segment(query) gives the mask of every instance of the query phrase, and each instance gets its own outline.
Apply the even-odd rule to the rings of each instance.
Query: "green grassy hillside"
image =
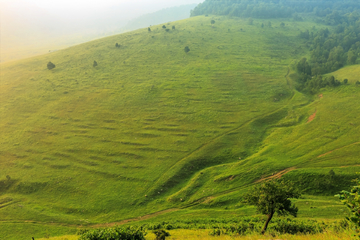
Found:
[[[358,170],[358,129],[360,121],[357,117],[359,89],[353,83],[334,89],[325,89],[320,97],[306,96],[294,90],[290,78],[291,64],[308,54],[304,41],[297,37],[300,30],[322,26],[307,22],[286,22],[285,27],[280,27],[280,20],[272,20],[272,27],[261,28],[261,19],[249,26],[246,20],[223,17],[204,17],[200,16],[166,25],[169,30],[175,25],[175,30],[165,31],[161,25],[128,33],[102,39],[38,57],[0,65],[0,129],[1,133],[0,144],[0,203],[1,229],[6,229],[7,240],[30,236],[24,231],[11,231],[18,228],[33,229],[35,236],[43,237],[45,228],[52,235],[71,233],[77,226],[120,221],[145,215],[172,208],[183,210],[164,214],[175,217],[196,217],[226,215],[230,212],[240,215],[253,214],[255,210],[238,204],[241,193],[257,181],[278,174],[296,181],[306,189],[307,197],[298,201],[304,217],[339,218],[345,214],[333,215],[333,210],[341,208],[330,192],[346,186]],[[48,70],[45,65],[50,61],[56,65],[56,69]],[[337,182],[328,176],[330,169],[334,170]],[[327,190],[318,193],[315,186],[325,186]],[[320,208],[309,209],[308,200]],[[43,224],[44,228],[40,231],[35,224]],[[190,52],[184,53],[184,46],[189,46]],[[95,60],[99,64],[95,67],[91,66]],[[352,79],[344,73],[340,77]],[[209,24],[211,19],[217,22],[213,25]],[[311,114],[315,118],[308,123]]]

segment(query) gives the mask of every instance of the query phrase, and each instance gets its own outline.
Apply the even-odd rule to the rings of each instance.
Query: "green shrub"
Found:
[[[164,239],[168,236],[170,236],[169,232],[164,231],[166,230],[158,229],[160,230],[156,230],[152,232],[156,235],[156,239],[154,240],[166,240]]]
[[[145,237],[146,233],[143,228],[127,227],[117,227],[113,228],[96,229],[83,232],[79,239],[80,240],[145,240]]]
[[[321,233],[323,230],[323,226],[319,225],[321,224],[314,220],[304,220],[306,221],[298,220],[294,220],[287,218],[289,219],[281,219],[277,220],[271,228],[278,232],[282,234],[310,234]]]

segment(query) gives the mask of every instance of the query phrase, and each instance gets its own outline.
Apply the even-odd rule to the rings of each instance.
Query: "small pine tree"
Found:
[[[185,53],[187,53],[191,50],[190,49],[187,45],[184,49]]]
[[[56,67],[55,64],[53,64],[50,60],[47,65],[47,68],[50,70]]]
[[[115,47],[118,48],[119,46],[118,42],[117,44],[116,42]]]
[[[96,67],[98,65],[96,61],[93,62],[93,67]]]
[[[148,32],[151,32],[151,28],[149,26],[148,28]]]

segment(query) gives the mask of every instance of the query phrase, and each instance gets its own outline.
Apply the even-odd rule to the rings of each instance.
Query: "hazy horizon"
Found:
[[[203,2],[199,0],[175,0],[171,1],[159,0],[150,1],[146,0],[105,0],[101,1],[69,0],[58,1],[46,0],[0,0],[0,26],[1,34],[0,49],[2,53],[0,57],[1,62],[25,57],[47,52],[52,50],[69,46],[94,39],[123,32],[128,22],[143,15],[156,12],[162,9]]]

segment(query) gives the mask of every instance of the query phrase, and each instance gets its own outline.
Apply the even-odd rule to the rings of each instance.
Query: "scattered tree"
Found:
[[[190,49],[187,45],[184,49],[185,53],[187,53],[191,50]]]
[[[172,30],[175,30],[175,26],[172,26]]]
[[[93,62],[93,67],[96,67],[98,65],[96,61]]]
[[[285,23],[281,22],[280,25],[280,27],[285,27]]]
[[[344,79],[343,82],[344,86],[345,85],[348,83],[348,79]]]
[[[253,19],[251,18],[248,19],[248,24],[251,25],[253,25]]]
[[[151,32],[151,28],[149,26],[148,28],[148,32]]]
[[[212,25],[215,24],[215,20],[211,20],[211,23]]]
[[[351,217],[346,217],[347,220],[354,225],[356,231],[356,235],[360,238],[360,182],[359,178],[354,180],[356,186],[353,186],[350,191],[350,192],[344,190],[340,192],[341,193],[335,196],[339,197],[340,201],[345,205],[347,206],[351,213]]]
[[[169,234],[171,233],[164,231],[166,230],[160,229],[158,230],[156,230],[152,232],[156,235],[156,239],[154,240],[165,240],[166,237],[171,235]]]
[[[50,70],[56,67],[55,64],[54,64],[50,61],[49,63],[48,61],[47,68]]]
[[[169,29],[165,29],[166,32],[169,32],[171,30]]]
[[[267,25],[269,26],[267,27],[270,27],[271,29],[272,25],[271,21],[269,21]]]
[[[117,44],[116,42],[115,47],[118,48],[119,46],[118,42]]]
[[[258,212],[267,215],[267,220],[261,233],[264,234],[266,230],[268,225],[275,213],[279,215],[287,215],[289,214],[295,217],[297,216],[298,208],[293,205],[290,198],[299,198],[301,195],[298,189],[294,187],[292,183],[278,180],[272,180],[260,184],[256,186],[247,193],[244,197],[243,202],[252,205],[256,206]]]
[[[164,25],[161,27],[164,29],[166,29],[166,26]]]
[[[264,28],[264,23],[262,23],[261,26],[261,28]]]

